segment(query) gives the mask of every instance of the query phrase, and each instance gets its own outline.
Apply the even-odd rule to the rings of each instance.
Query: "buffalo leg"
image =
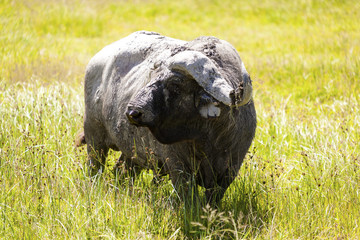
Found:
[[[109,148],[103,146],[99,146],[90,144],[87,145],[88,159],[89,175],[92,176],[96,175],[98,173],[102,173],[104,170],[105,163],[107,155]]]
[[[90,124],[95,121],[90,121],[85,118],[84,124],[84,128],[85,140],[87,144],[88,161],[88,165],[89,169],[88,171],[90,176],[94,176],[99,172],[103,172],[106,159],[109,149],[105,143],[105,136],[104,138],[105,129],[96,124]]]
[[[122,154],[119,158],[115,165],[113,169],[114,174],[119,180],[127,175],[128,175],[132,178],[134,178],[138,176],[141,173],[142,169],[141,167],[132,162],[129,158]]]
[[[224,195],[226,190],[227,189],[220,186],[215,186],[215,187],[208,189],[205,190],[205,194],[207,203],[211,205],[213,207],[218,207],[220,203],[220,202]]]
[[[224,195],[227,189],[236,177],[236,173],[234,169],[227,169],[223,176],[217,178],[216,185],[206,189],[205,194],[207,202],[212,206],[217,207],[219,206],[220,202]]]
[[[183,168],[178,167],[169,171],[169,176],[176,191],[179,198],[184,200],[187,206],[192,207],[190,206],[195,206],[196,203],[197,205],[198,198],[197,189],[197,185],[194,176]]]

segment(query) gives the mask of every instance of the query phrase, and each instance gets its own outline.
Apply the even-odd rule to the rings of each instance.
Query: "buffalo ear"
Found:
[[[204,118],[216,118],[220,116],[221,111],[219,106],[219,102],[212,97],[207,94],[206,92],[202,91],[203,92],[199,94],[199,96],[195,101],[195,105],[198,110],[200,115]]]

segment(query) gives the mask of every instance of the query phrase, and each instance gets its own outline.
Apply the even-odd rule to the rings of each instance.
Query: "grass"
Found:
[[[0,116],[0,238],[5,239],[85,239],[271,239],[360,239],[360,80],[360,3],[355,0],[342,1],[300,0],[296,1],[274,0],[238,2],[228,0],[216,1],[177,1],[155,0],[145,1],[81,0],[21,1],[0,0]],[[190,40],[200,35],[213,35],[231,42],[238,50],[254,82],[254,95],[258,117],[258,126],[255,139],[236,180],[227,191],[220,208],[216,210],[207,207],[186,212],[183,205],[178,202],[169,182],[164,180],[157,188],[151,184],[151,173],[143,172],[130,188],[128,176],[122,183],[117,183],[109,170],[101,178],[91,182],[86,173],[86,153],[84,148],[73,148],[75,135],[82,129],[83,105],[83,80],[85,67],[90,58],[104,46],[134,31],[143,29],[156,31],[175,38]],[[120,154],[112,151],[108,163],[110,169]]]

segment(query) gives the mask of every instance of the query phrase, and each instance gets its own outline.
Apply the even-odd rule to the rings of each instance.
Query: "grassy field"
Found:
[[[241,1],[225,0],[197,1],[139,0],[128,1],[102,0],[48,0],[0,0],[0,193],[0,239],[256,239],[360,239],[360,2],[356,0],[263,0]],[[130,177],[118,185],[109,171],[92,183],[86,175],[86,148],[74,148],[74,138],[81,129],[84,109],[83,96],[83,80],[85,67],[90,58],[104,46],[137,30],[151,30],[176,38],[190,40],[202,35],[213,35],[231,42],[238,50],[254,82],[254,96],[258,117],[258,126],[255,139],[236,180],[227,191],[219,209],[202,208],[186,212],[178,200],[168,180],[155,187],[151,184],[151,173],[144,172],[129,188]],[[120,153],[111,151],[108,163],[110,170]]]

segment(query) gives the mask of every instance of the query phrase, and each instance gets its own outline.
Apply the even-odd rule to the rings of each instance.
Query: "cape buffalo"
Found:
[[[96,172],[103,167],[109,148],[122,152],[119,161],[126,161],[126,166],[138,169],[150,169],[159,174],[168,174],[177,191],[183,191],[190,180],[204,187],[207,201],[217,203],[223,196],[225,191],[236,176],[254,137],[256,126],[256,114],[252,96],[252,82],[235,48],[227,42],[214,37],[200,37],[191,41],[184,41],[166,37],[154,32],[139,31],[105,47],[91,59],[86,69],[85,84],[85,101],[84,134],[80,141],[87,144],[87,151],[92,172]]]

